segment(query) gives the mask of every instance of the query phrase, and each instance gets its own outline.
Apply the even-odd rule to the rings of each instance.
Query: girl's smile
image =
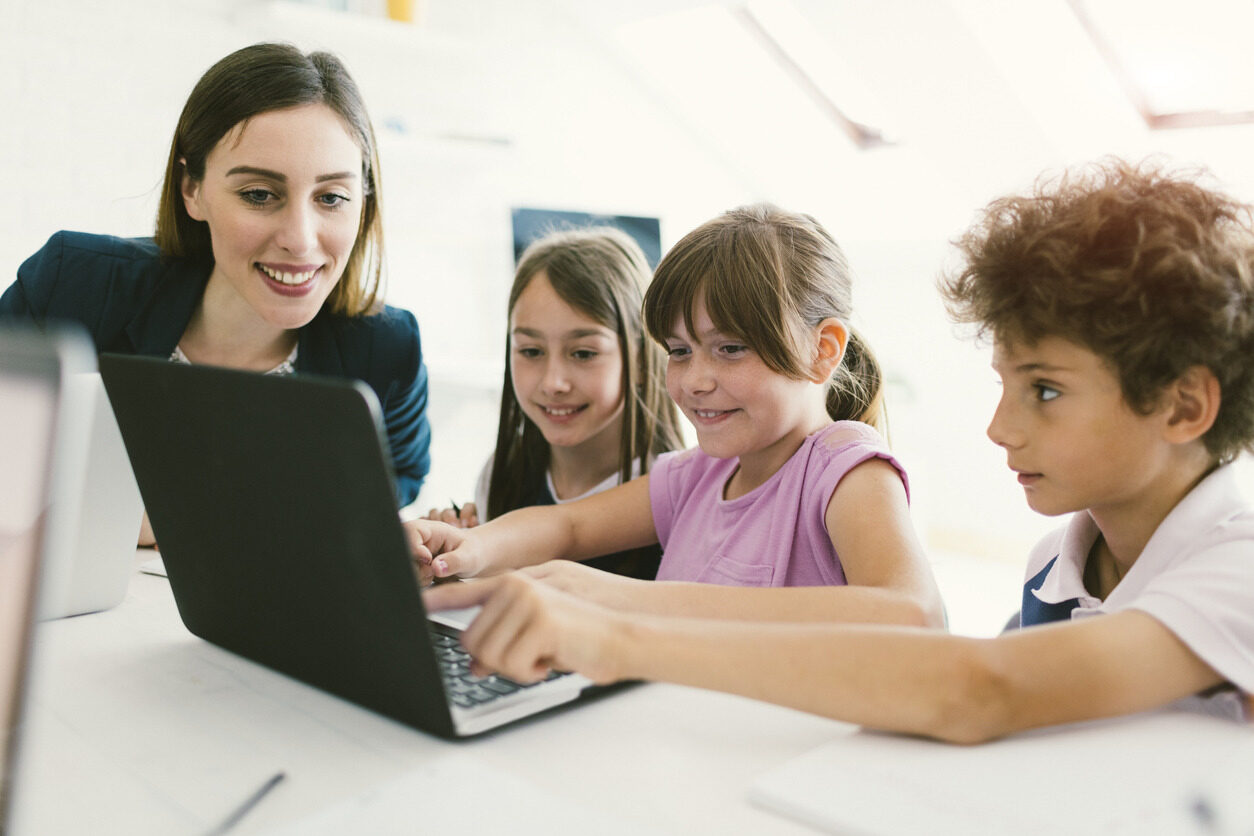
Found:
[[[559,424],[564,424],[576,420],[580,413],[587,409],[587,404],[575,406],[552,405],[536,404],[548,421]]]
[[[668,342],[667,390],[697,431],[699,445],[706,454],[719,458],[739,457],[743,481],[753,485],[770,477],[800,446],[805,437],[831,422],[823,402],[823,386],[810,381],[792,379],[769,368],[760,356],[741,339],[718,331],[703,301],[693,308],[693,325],[697,335],[688,334],[682,316],[675,324]]]
[[[740,410],[711,410],[693,409],[692,414],[695,421],[707,426],[711,426],[725,420]]]
[[[511,316],[511,380],[516,397],[526,416],[536,425],[552,447],[566,450],[602,448],[617,452],[623,405],[622,382],[622,355],[615,332],[571,306],[554,289],[544,269],[537,272],[518,297]]]

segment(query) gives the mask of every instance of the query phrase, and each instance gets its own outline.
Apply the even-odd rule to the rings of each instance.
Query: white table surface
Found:
[[[844,724],[732,696],[661,684],[642,685],[468,741],[448,742],[415,730],[217,648],[185,631],[165,579],[136,573],[124,603],[110,611],[41,624],[36,637],[37,670],[27,718],[19,806],[30,833],[200,834],[209,831],[277,770],[288,775],[232,832],[331,833],[353,820],[359,832],[428,833],[463,824],[473,833],[503,827],[510,833],[560,832],[578,825],[593,833],[809,833],[799,825],[749,804],[746,791],[759,774],[855,728]]]

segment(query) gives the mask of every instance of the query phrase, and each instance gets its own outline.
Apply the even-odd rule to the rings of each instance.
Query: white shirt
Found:
[[[1069,615],[1073,619],[1130,609],[1142,610],[1163,624],[1211,668],[1246,694],[1254,693],[1254,511],[1237,489],[1234,467],[1222,466],[1205,478],[1175,506],[1155,531],[1132,567],[1103,601],[1088,593],[1083,581],[1085,563],[1100,531],[1087,511],[1073,515],[1066,526],[1046,536],[1031,552],[1025,577],[1033,580],[1057,557],[1039,585],[1025,586],[1024,596],[1032,595],[1045,604],[1060,604],[1075,599],[1076,605]]]
[[[563,504],[590,496],[621,484],[620,474],[615,472],[592,488],[576,497],[565,499],[559,497],[553,483],[551,470],[546,470],[546,488],[557,504]],[[489,456],[479,476],[475,491],[475,501],[480,521],[486,521],[488,493],[495,454]],[[638,458],[632,460],[631,478],[634,479],[640,476],[640,463]]]

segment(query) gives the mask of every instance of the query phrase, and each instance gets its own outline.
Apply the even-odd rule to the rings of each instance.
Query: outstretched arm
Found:
[[[480,668],[525,681],[537,680],[550,668],[579,671],[600,682],[637,678],[673,682],[734,693],[880,729],[918,734],[964,743],[984,741],[1026,728],[1130,713],[1157,707],[1219,683],[1222,678],[1152,616],[1133,610],[1075,622],[1027,629],[993,639],[973,639],[913,628],[858,625],[752,624],[722,620],[662,618],[618,613],[577,599],[517,572],[483,581],[439,587],[425,594],[429,609],[483,605],[483,611],[461,638]]]
[[[751,588],[688,582],[646,582],[620,578],[583,567],[551,564],[536,567],[529,572],[553,586],[615,610],[659,615],[768,621],[890,623],[943,628],[945,622],[941,599],[925,555],[914,532],[900,475],[888,462],[874,458],[852,469],[840,482],[828,503],[825,522],[849,583],[845,586]]]
[[[492,574],[557,558],[579,560],[642,546],[657,542],[648,491],[648,475],[584,499],[563,505],[522,508],[471,529],[462,530],[427,520],[412,520],[406,523],[415,556],[420,565],[430,565],[436,577],[469,576]]]

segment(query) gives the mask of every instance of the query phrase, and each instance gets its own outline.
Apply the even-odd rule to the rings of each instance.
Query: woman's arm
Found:
[[[560,589],[613,609],[647,614],[768,621],[890,623],[943,628],[945,621],[943,606],[926,557],[914,533],[900,476],[891,463],[873,458],[852,469],[839,483],[826,508],[825,524],[842,564],[849,585],[775,588],[738,587],[690,582],[647,582],[621,578],[576,566],[550,565],[536,567],[531,574]]]
[[[577,671],[601,682],[638,678],[679,683],[734,693],[884,730],[924,735],[961,743],[979,742],[1027,728],[1131,713],[1160,706],[1222,682],[1221,677],[1152,616],[1133,610],[1074,622],[1027,629],[993,639],[962,638],[931,630],[861,625],[770,624],[641,616],[614,612],[566,594],[517,572],[496,579],[437,587],[425,594],[429,609],[483,605],[482,613],[461,637],[480,669],[531,682],[552,668]]]
[[[471,529],[456,529],[426,520],[414,520],[406,523],[418,562],[432,564],[436,577],[493,574],[558,558],[578,560],[657,543],[646,475],[584,499],[556,506],[538,506],[519,509]]]
[[[428,398],[428,376],[426,368],[419,354],[414,378],[399,388],[386,402],[384,419],[395,478],[398,505],[403,507],[416,499],[430,467],[430,449],[431,433],[427,412]]]

